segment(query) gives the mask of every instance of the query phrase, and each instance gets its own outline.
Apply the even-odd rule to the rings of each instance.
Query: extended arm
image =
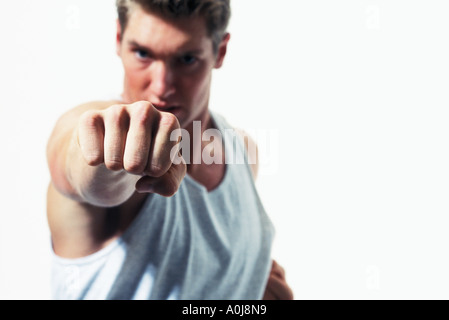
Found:
[[[185,164],[174,165],[171,161],[170,148],[176,148],[176,142],[169,139],[171,131],[179,126],[176,118],[169,114],[159,113],[148,101],[126,105],[114,102],[95,102],[77,107],[62,116],[57,123],[49,141],[47,149],[48,163],[52,180],[48,189],[47,204],[47,214],[53,242],[53,248],[58,255],[69,258],[83,257],[99,250],[109,241],[121,233],[145,199],[147,193],[158,193],[164,196],[171,196],[176,192],[185,174]],[[111,230],[109,221],[118,217],[110,212],[122,213],[120,221],[114,222],[115,227]]]

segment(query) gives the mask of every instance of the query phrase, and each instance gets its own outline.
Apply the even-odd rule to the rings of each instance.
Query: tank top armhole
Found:
[[[270,233],[273,237],[276,233],[276,229],[267,212],[264,205],[262,200],[259,195],[257,187],[249,160],[248,155],[243,138],[237,134],[236,137],[236,141],[239,145],[238,147],[242,149],[244,158],[246,171],[250,178],[250,184],[256,197],[261,214],[264,218],[268,225],[265,227],[269,228],[266,231]],[[235,130],[228,122],[225,118],[216,112],[210,111],[214,121],[220,131],[224,130],[229,129]]]
[[[121,237],[116,239],[109,244],[103,248],[91,254],[84,257],[76,258],[65,258],[58,256],[55,252],[53,248],[52,240],[50,238],[51,252],[51,257],[53,262],[58,265],[65,266],[74,266],[72,265],[80,266],[90,264],[98,261],[104,258],[114,251],[117,248],[124,245],[122,238]]]

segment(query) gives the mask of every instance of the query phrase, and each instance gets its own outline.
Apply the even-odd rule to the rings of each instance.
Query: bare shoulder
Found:
[[[248,156],[248,160],[251,167],[254,179],[255,180],[256,180],[258,175],[259,169],[258,149],[256,141],[245,131],[242,129],[238,128],[234,128],[237,134],[241,137],[244,142],[246,151]]]
[[[118,100],[99,100],[95,101],[92,101],[81,104],[69,110],[64,114],[62,118],[72,116],[78,116],[87,111],[92,110],[103,110],[113,105],[119,104],[123,104],[123,102]]]

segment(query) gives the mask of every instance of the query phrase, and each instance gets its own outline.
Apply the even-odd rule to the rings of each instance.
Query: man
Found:
[[[264,211],[254,186],[257,167],[251,152],[245,153],[246,165],[233,164],[229,156],[233,151],[233,140],[224,136],[222,143],[187,138],[204,134],[214,129],[224,132],[231,128],[223,118],[208,111],[212,69],[222,67],[230,37],[226,30],[230,14],[229,0],[118,0],[117,52],[123,63],[125,73],[123,94],[119,100],[86,103],[61,116],[48,143],[48,161],[52,179],[48,192],[48,217],[54,253],[53,292],[56,299],[290,299],[292,295],[281,267],[271,260],[272,225]],[[236,151],[254,148],[254,142],[241,138],[236,143]],[[208,154],[221,161],[204,161],[199,155]],[[192,151],[181,148],[187,142]]]

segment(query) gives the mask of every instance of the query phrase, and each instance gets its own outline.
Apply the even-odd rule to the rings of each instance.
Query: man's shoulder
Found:
[[[250,165],[254,180],[256,180],[258,175],[259,169],[258,148],[257,143],[251,135],[249,134],[244,130],[239,128],[235,128],[235,130],[237,134],[243,141],[245,146],[245,150],[248,158],[248,164]]]
[[[91,101],[78,104],[73,104],[70,109],[64,111],[59,120],[57,124],[64,127],[68,126],[68,121],[70,122],[82,115],[85,112],[92,110],[103,110],[108,108],[114,105],[124,103],[119,100],[95,100]]]
[[[231,125],[223,115],[214,111],[211,111],[211,115],[212,115],[215,121],[220,121],[222,125],[233,131],[233,135],[237,136],[244,144],[246,153],[248,157],[248,164],[250,165],[253,175],[255,181],[258,175],[259,170],[258,153],[258,148],[256,140],[246,131],[244,129]]]
[[[77,105],[74,109],[77,109],[81,111],[87,111],[92,109],[96,110],[100,110],[105,109],[111,106],[119,104],[123,104],[123,101],[116,99],[111,99],[109,100],[94,100],[82,103]]]

